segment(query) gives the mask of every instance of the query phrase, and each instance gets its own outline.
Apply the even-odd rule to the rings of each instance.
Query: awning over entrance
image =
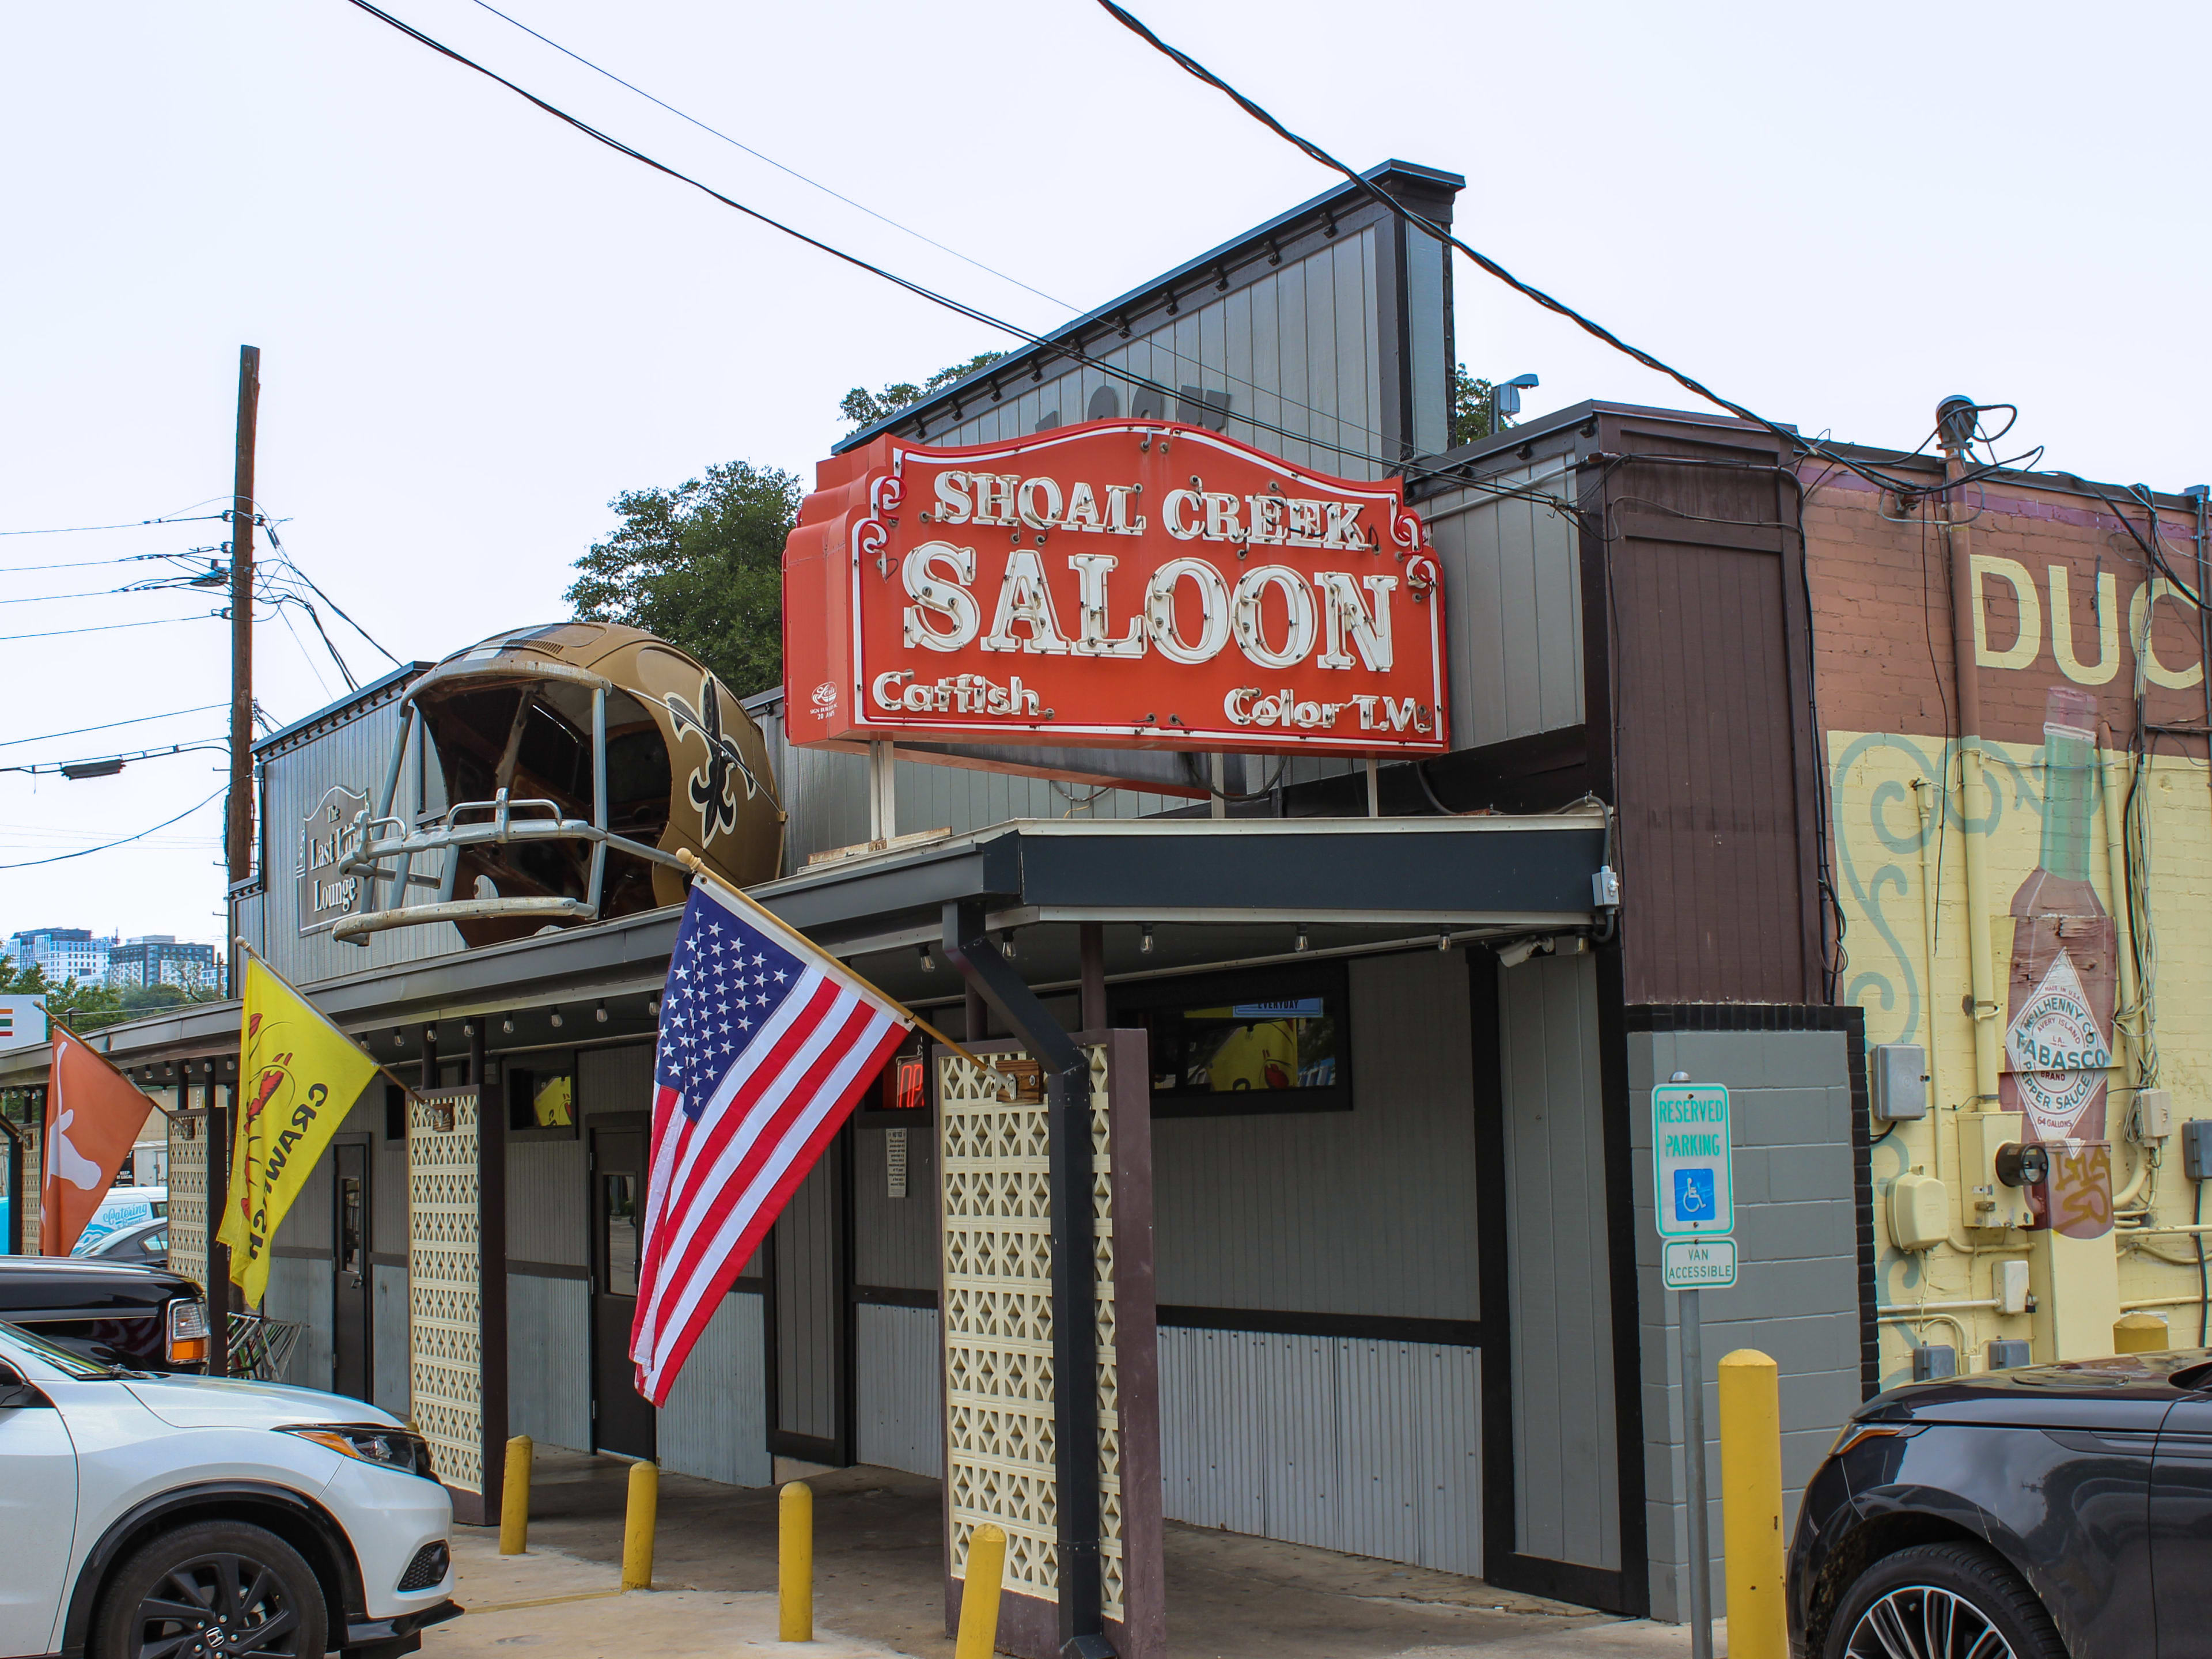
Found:
[[[751,890],[754,898],[901,997],[924,1001],[958,995],[957,975],[939,971],[919,947],[939,942],[946,902],[979,903],[991,930],[1018,930],[1017,970],[1038,990],[1077,979],[1076,923],[1104,923],[1109,975],[1408,942],[1571,931],[1594,923],[1592,877],[1607,860],[1606,821],[1596,810],[1535,817],[1492,815],[1429,818],[1027,820],[836,860]],[[325,1014],[350,1030],[414,1025],[557,1001],[583,1003],[658,990],[681,914],[672,908],[613,922],[373,969],[303,987]],[[235,1048],[238,1004],[195,1005],[113,1027],[95,1040],[120,1065],[155,1064]],[[48,1050],[40,1045],[0,1058],[0,1087],[36,1086],[45,1081]]]

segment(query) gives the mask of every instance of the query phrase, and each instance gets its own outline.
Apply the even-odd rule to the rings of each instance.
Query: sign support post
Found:
[[[1662,1242],[1662,1283],[1677,1292],[1687,1552],[1687,1599],[1692,1659],[1712,1659],[1711,1577],[1700,1297],[1701,1288],[1733,1286],[1736,1279],[1736,1250],[1733,1233],[1732,1134],[1728,1092],[1723,1085],[1697,1085],[1680,1070],[1652,1094],[1656,1225]]]
[[[1683,1391],[1684,1459],[1687,1507],[1688,1595],[1692,1659],[1712,1659],[1710,1578],[1711,1552],[1708,1525],[1699,1291],[1693,1288],[1677,1291],[1681,1388]]]

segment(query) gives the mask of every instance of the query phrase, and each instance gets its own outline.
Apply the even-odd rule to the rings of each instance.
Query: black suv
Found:
[[[1806,1659],[2153,1659],[2212,1653],[2212,1351],[2186,1351],[2056,1364],[1905,1386],[1878,1396],[1857,1411],[1807,1487],[1790,1555],[1789,1607],[1792,1654]]]
[[[93,1256],[64,1258],[0,1255],[0,1319],[98,1362],[132,1370],[200,1371],[207,1358],[208,1316],[200,1289],[191,1279],[165,1268],[136,1266]]]

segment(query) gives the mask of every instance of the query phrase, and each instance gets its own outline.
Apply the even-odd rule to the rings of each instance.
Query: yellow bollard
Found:
[[[1006,1545],[1006,1534],[994,1523],[984,1523],[971,1534],[954,1659],[991,1659],[994,1651]]]
[[[1717,1392],[1729,1650],[1732,1659],[1788,1659],[1778,1365],[1771,1358],[1753,1349],[1733,1351],[1719,1362]]]
[[[787,1642],[811,1642],[812,1638],[813,1517],[811,1489],[802,1481],[791,1481],[782,1487],[779,1501],[779,1640]]]
[[[526,1553],[533,1442],[527,1434],[512,1437],[507,1443],[501,1511],[500,1553],[504,1556]]]
[[[2130,1353],[2163,1352],[2171,1347],[2170,1327],[2164,1316],[2140,1310],[2123,1315],[2112,1327],[2115,1353]]]
[[[658,1492],[658,1465],[649,1460],[632,1463],[629,1478],[621,1588],[625,1591],[650,1589],[653,1577]]]

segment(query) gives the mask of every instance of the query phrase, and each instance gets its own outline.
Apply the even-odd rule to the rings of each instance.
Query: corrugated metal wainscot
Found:
[[[1461,954],[1427,950],[1350,963],[1352,1111],[1154,1120],[1164,1508],[1170,1517],[1464,1572],[1479,1572],[1480,1479],[1475,1159],[1468,974]],[[1290,1334],[1266,1328],[1267,1314],[1446,1320],[1468,1331],[1464,1343]]]

